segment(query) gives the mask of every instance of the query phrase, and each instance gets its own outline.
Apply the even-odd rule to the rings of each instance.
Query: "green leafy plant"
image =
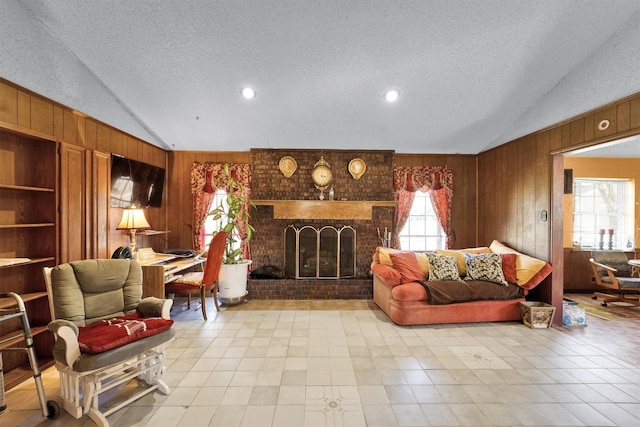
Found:
[[[220,203],[213,209],[207,213],[220,226],[217,232],[222,231],[227,232],[227,239],[222,264],[238,264],[243,261],[242,250],[240,244],[241,240],[234,232],[237,223],[245,224],[246,230],[246,237],[243,241],[249,241],[255,231],[254,227],[249,224],[250,215],[249,209],[256,206],[244,194],[245,187],[231,176],[229,165],[225,164],[223,170],[223,174],[218,180],[219,188],[222,188],[224,182],[228,182],[227,195],[224,201]],[[248,209],[244,208],[248,201]]]

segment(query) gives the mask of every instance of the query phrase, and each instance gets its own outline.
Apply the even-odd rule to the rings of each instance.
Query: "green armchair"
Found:
[[[108,427],[107,416],[133,401],[155,390],[165,394],[169,394],[169,388],[161,378],[164,371],[164,344],[174,338],[173,322],[169,317],[172,301],[155,298],[142,298],[142,269],[136,261],[117,259],[76,261],[50,268],[44,268],[44,272],[53,321],[47,326],[56,336],[53,353],[60,376],[63,406],[75,419],[87,414],[97,425]],[[147,384],[134,396],[103,411],[99,406],[98,398],[100,394],[133,380],[141,380]]]

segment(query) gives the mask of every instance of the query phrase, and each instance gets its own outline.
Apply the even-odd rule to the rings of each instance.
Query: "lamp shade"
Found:
[[[127,230],[150,229],[151,227],[146,218],[143,209],[135,208],[129,208],[123,210],[122,218],[116,230]]]

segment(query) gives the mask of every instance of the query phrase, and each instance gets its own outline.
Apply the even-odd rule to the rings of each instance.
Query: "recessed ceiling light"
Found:
[[[242,87],[241,93],[244,98],[248,99],[252,99],[256,97],[256,92],[253,88],[247,87],[243,88]]]
[[[383,96],[384,100],[391,103],[396,101],[399,97],[399,91],[394,89],[386,91]]]

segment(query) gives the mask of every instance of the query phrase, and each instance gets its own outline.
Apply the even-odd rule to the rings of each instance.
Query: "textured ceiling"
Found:
[[[177,150],[245,151],[254,148],[394,149],[399,153],[476,153],[631,94],[640,92],[640,0],[501,0],[470,1],[294,0],[289,1],[129,0],[4,0],[0,6],[0,75],[162,147]],[[382,93],[391,87],[400,90],[400,100],[394,104],[383,103]],[[243,85],[252,85],[259,95],[249,102],[238,94]]]

